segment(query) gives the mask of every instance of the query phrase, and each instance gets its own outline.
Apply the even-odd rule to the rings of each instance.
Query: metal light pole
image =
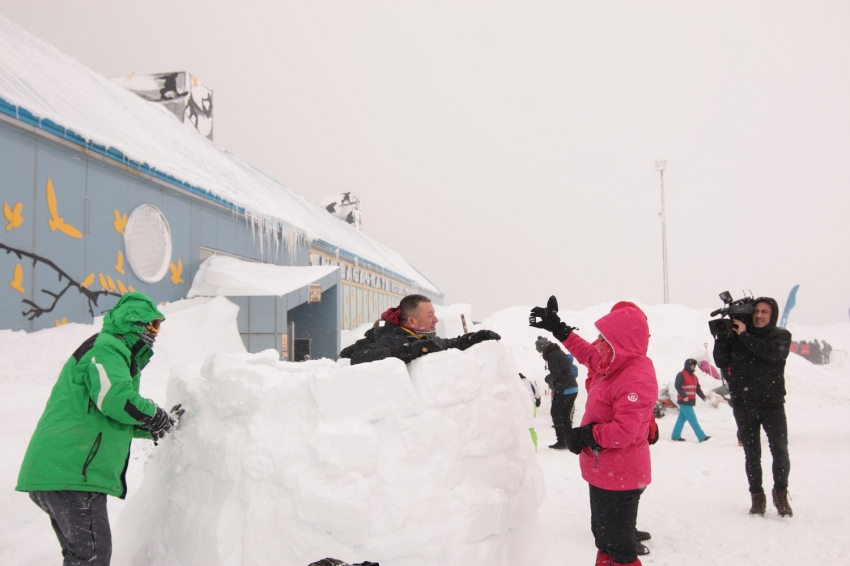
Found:
[[[668,268],[667,257],[666,232],[666,213],[664,191],[664,172],[666,168],[667,160],[655,160],[655,169],[660,172],[661,186],[661,210],[660,214],[662,223],[662,242],[663,264],[664,301],[664,304],[669,304]]]

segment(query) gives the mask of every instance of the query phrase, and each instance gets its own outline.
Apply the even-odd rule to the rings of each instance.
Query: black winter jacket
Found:
[[[546,359],[550,373],[546,376],[545,380],[553,391],[560,391],[577,387],[577,382],[575,377],[572,372],[572,364],[566,353],[562,350],[558,344],[550,343],[542,352],[544,359]]]
[[[415,342],[421,339],[414,336],[397,325],[388,322],[384,325],[374,329],[374,341],[367,340],[368,336],[355,343],[354,352],[350,352],[351,365],[380,360],[391,357],[395,357],[392,351],[393,347]],[[455,348],[464,349],[468,346],[459,337],[447,339],[435,337],[430,339],[442,349]]]
[[[733,406],[750,407],[766,407],[782,404],[786,395],[784,375],[784,369],[791,342],[791,334],[787,330],[775,327],[778,316],[778,306],[775,300],[759,298],[756,302],[768,302],[772,309],[772,318],[765,328],[755,328],[749,323],[745,332],[727,337],[716,337],[714,349],[714,359],[728,384],[731,399]]]

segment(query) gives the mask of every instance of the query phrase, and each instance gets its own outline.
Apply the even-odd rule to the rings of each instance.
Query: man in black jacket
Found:
[[[764,427],[773,460],[772,470],[774,479],[773,502],[781,516],[791,517],[793,513],[788,501],[788,479],[790,468],[788,446],[787,423],[784,408],[785,389],[784,370],[792,336],[787,330],[777,327],[778,305],[774,299],[763,297],[756,299],[751,324],[733,318],[733,333],[727,336],[719,335],[715,337],[714,358],[728,384],[733,411],[744,448],[746,470],[752,501],[751,514],[764,515],[766,508],[766,499],[762,485],[760,429]]]
[[[464,350],[483,341],[500,339],[500,335],[490,330],[482,330],[447,339],[437,337],[435,333],[438,320],[433,305],[428,297],[421,295],[410,295],[403,298],[398,307],[390,308],[381,315],[386,324],[373,329],[373,340],[368,335],[341,353],[342,357],[350,356],[352,365],[394,357],[408,363],[423,355],[451,348]]]
[[[539,337],[535,344],[536,348],[547,362],[549,373],[545,379],[553,394],[550,412],[555,429],[557,442],[548,448],[559,450],[567,449],[566,438],[567,432],[572,429],[572,412],[578,392],[578,388],[571,360],[558,344],[553,343],[544,337]]]

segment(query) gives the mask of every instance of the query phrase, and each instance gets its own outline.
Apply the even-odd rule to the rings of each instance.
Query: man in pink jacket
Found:
[[[596,321],[602,343],[596,347],[584,340],[557,316],[557,301],[553,295],[546,308],[536,307],[530,313],[529,325],[551,331],[579,363],[595,369],[596,378],[589,386],[585,411],[581,425],[568,433],[567,444],[571,451],[580,455],[580,464],[583,478],[590,484],[591,526],[598,552],[596,566],[642,565],[635,552],[634,535],[640,496],[651,480],[651,472],[648,431],[658,390],[654,367],[647,355],[649,332],[646,316],[638,309],[628,307],[615,310]]]

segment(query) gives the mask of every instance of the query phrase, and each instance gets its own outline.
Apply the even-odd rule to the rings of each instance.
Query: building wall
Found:
[[[18,127],[5,118],[0,123],[0,198],[4,206],[4,225],[0,232],[0,315],[0,328],[33,331],[69,322],[89,322],[113,306],[123,292],[132,289],[146,293],[156,302],[173,301],[185,297],[200,263],[201,247],[216,250],[240,257],[283,265],[309,265],[309,249],[301,242],[291,255],[286,246],[264,241],[241,216],[202,197],[198,197],[80,147],[26,126]],[[123,231],[128,216],[141,204],[153,205],[165,214],[171,231],[172,251],[168,271],[160,281],[148,284],[137,277],[127,259]]]
[[[351,257],[347,257],[314,242],[310,250],[310,266],[332,265],[340,267],[341,293],[341,314],[339,320],[340,330],[349,330],[380,319],[380,315],[387,309],[398,305],[403,296],[415,293],[426,295],[437,304],[442,304],[442,296],[427,292],[414,287],[412,282],[386,271],[375,265],[366,265]]]
[[[303,288],[281,297],[255,296],[228,297],[228,299],[237,304],[240,308],[237,320],[238,329],[249,352],[258,352],[269,349],[277,350],[283,359],[293,361],[295,339],[312,338],[312,348],[310,354],[312,358],[336,358],[340,349],[340,334],[337,330],[337,319],[340,307],[339,300],[339,273],[333,273],[320,279],[316,283],[322,285],[322,301],[318,303],[307,303],[307,289]],[[293,337],[290,323],[294,323],[295,333]]]
[[[397,304],[404,295],[415,292],[411,281],[322,242],[299,242],[290,248],[280,232],[277,244],[256,232],[243,216],[232,209],[34,126],[0,114],[0,198],[4,206],[4,229],[0,229],[0,274],[8,284],[0,283],[0,328],[31,331],[73,322],[89,323],[112,307],[126,290],[142,291],[158,303],[185,298],[201,262],[212,250],[245,259],[283,265],[339,265],[339,273],[322,283],[322,303],[306,304],[306,289],[286,297],[231,298],[240,305],[240,332],[249,351],[259,351],[273,347],[281,352],[281,338],[303,339],[307,331],[313,340],[311,356],[336,357],[340,332],[378,319],[383,311]],[[145,282],[136,275],[126,256],[124,228],[133,211],[142,204],[152,205],[163,213],[170,228],[172,249],[165,275],[160,281]],[[289,336],[289,322],[295,322],[295,336]],[[442,297],[428,295],[439,303]]]

